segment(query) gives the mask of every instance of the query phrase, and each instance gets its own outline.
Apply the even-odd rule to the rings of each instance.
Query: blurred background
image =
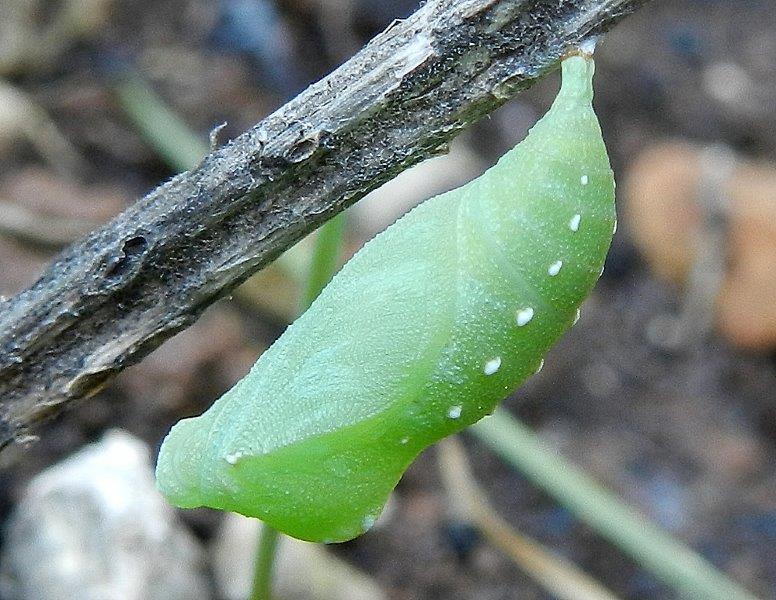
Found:
[[[607,35],[597,50],[596,105],[618,183],[620,224],[602,281],[582,311],[581,321],[548,356],[544,369],[504,404],[554,449],[761,598],[776,598],[776,106],[776,15],[772,0],[656,0]],[[32,283],[60,248],[103,222],[207,152],[209,131],[223,123],[218,140],[233,138],[345,60],[379,31],[418,8],[411,0],[0,0],[0,295],[11,296]],[[308,240],[209,309],[198,322],[118,377],[106,390],[41,428],[39,442],[0,453],[0,598],[244,598],[250,579],[255,524],[206,510],[173,513],[154,493],[151,466],[160,440],[178,418],[200,413],[236,381],[294,317],[310,251]],[[494,545],[457,509],[432,448],[409,469],[375,529],[352,542],[328,548],[285,544],[278,562],[278,595],[285,598],[498,599],[552,597],[530,572]],[[507,524],[578,566],[620,598],[676,598],[677,592],[629,554],[597,533],[474,437],[462,436],[475,479]],[[417,201],[470,180],[520,140],[552,101],[559,82],[555,75],[544,80],[453,141],[450,153],[409,170],[347,212],[346,257]]]

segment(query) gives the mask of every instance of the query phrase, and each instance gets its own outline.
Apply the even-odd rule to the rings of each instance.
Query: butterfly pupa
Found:
[[[600,275],[615,223],[613,176],[592,103],[593,60],[579,54],[562,61],[562,87],[550,110],[532,129],[527,137],[480,177],[462,187],[427,200],[365,245],[340,271],[307,311],[262,355],[250,373],[200,417],[185,419],[174,426],[161,447],[157,470],[158,486],[171,503],[181,507],[209,506],[259,518],[287,534],[304,540],[332,542],[350,539],[369,529],[409,463],[427,446],[479,420],[540,367],[545,353],[573,323],[580,305]]]

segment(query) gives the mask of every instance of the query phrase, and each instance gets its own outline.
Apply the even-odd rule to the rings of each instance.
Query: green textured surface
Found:
[[[258,361],[249,374],[201,416],[178,422],[162,444],[157,471],[158,486],[172,503],[182,507],[210,506],[257,517],[288,534],[305,540],[333,542],[353,538],[369,528],[407,466],[426,446],[479,420],[538,368],[543,355],[573,323],[577,309],[600,275],[614,225],[614,182],[599,127],[591,106],[593,62],[578,56],[563,62],[563,85],[553,107],[522,142],[482,176],[459,189],[428,200],[364,246],[323,291],[315,302]],[[533,319],[519,327],[517,313],[532,308]],[[556,275],[549,274],[557,260],[563,263]],[[485,373],[496,360],[501,363],[495,373]]]

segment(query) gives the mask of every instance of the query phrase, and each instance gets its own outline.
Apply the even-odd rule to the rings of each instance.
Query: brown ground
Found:
[[[506,403],[514,412],[543,433],[575,461],[762,597],[776,597],[776,407],[774,356],[745,354],[715,337],[679,352],[663,350],[651,333],[661,317],[679,310],[680,293],[653,280],[630,246],[627,227],[621,225],[604,279],[585,309],[580,323],[550,355],[543,372]],[[411,7],[411,2],[356,1],[350,38],[326,33],[342,23],[343,12],[316,16],[316,0],[280,1],[277,22],[253,30],[271,30],[276,40],[254,40],[252,51],[241,48],[220,12],[229,2],[131,0],[119,2],[95,31],[34,67],[5,67],[10,81],[42,104],[82,157],[66,175],[57,174],[29,143],[0,144],[0,197],[36,210],[40,192],[25,194],[18,190],[57,188],[55,213],[99,222],[171,174],[122,114],[111,92],[112,79],[128,68],[139,70],[194,129],[205,135],[212,126],[227,120],[224,136],[232,137],[339,62],[347,53]],[[776,160],[776,16],[771,0],[727,1],[658,0],[611,34],[599,51],[596,102],[616,173],[624,173],[631,158],[650,141],[665,136],[724,142],[753,157]],[[182,416],[200,412],[244,372],[259,353],[282,330],[283,324],[232,299],[213,306],[198,324],[166,344],[143,363],[121,375],[108,391],[74,409],[40,430],[41,440],[0,473],[0,524],[29,477],[114,426],[126,428],[156,446],[170,425]],[[443,495],[431,449],[412,466],[398,488],[396,510],[388,526],[335,549],[383,583],[395,598],[494,599],[547,597],[504,558],[461,527],[445,522]],[[520,530],[560,551],[625,598],[672,598],[669,590],[468,437],[477,476],[501,512]],[[555,81],[546,81],[499,111],[467,139],[490,161],[520,138],[554,93]],[[51,255],[51,248],[0,235],[0,293],[8,295],[31,282]],[[197,510],[186,517],[200,537],[209,539],[219,515]],[[746,72],[749,89],[729,76],[731,63]]]

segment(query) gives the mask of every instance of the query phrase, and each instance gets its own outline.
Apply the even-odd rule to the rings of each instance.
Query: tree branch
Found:
[[[197,168],[179,175],[61,254],[32,287],[0,305],[0,448],[71,401],[93,395],[116,373],[136,362],[176,332],[190,325],[209,304],[228,292],[316,227],[401,171],[434,154],[442,153],[455,135],[554,68],[564,52],[588,38],[603,33],[646,0],[430,0],[407,20],[395,22],[348,62],[226,146],[208,155]]]

